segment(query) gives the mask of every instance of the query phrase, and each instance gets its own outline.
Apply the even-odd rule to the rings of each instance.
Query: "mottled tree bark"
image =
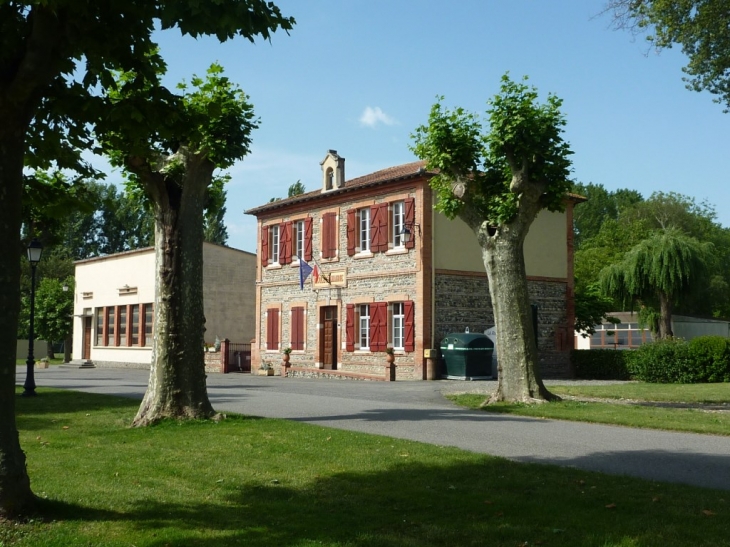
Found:
[[[133,425],[145,426],[167,418],[185,419],[208,418],[215,414],[207,395],[203,348],[205,324],[203,295],[203,211],[206,188],[210,183],[214,167],[212,163],[181,147],[178,153],[167,159],[166,164],[182,165],[183,175],[167,176],[164,169],[152,172],[144,161],[131,158],[128,162],[129,169],[139,175],[145,189],[155,205],[156,288],[154,336],[149,384]]]
[[[25,456],[20,446],[15,418],[16,344],[20,298],[20,240],[22,180],[25,128],[8,117],[0,109],[0,121],[8,122],[4,129],[0,129],[0,517],[8,517],[23,513],[33,505],[34,498],[26,468]]]
[[[664,339],[673,337],[672,320],[673,304],[670,298],[666,293],[659,292],[657,294],[660,306],[659,331],[659,335],[660,339]]]

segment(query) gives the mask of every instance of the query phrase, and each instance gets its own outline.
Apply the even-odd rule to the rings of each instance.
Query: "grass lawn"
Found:
[[[485,411],[535,417],[620,425],[643,428],[648,428],[723,435],[730,435],[730,383],[681,385],[675,384],[655,384],[628,382],[626,383],[595,386],[549,386],[550,390],[558,395],[591,398],[615,399],[616,403],[604,402],[566,400],[561,402],[539,405],[497,404],[484,407]],[[460,405],[477,409],[485,401],[485,396],[476,394],[461,394],[447,396]],[[677,408],[669,406],[655,406],[640,404],[648,401],[663,403],[707,404],[708,408]],[[723,405],[726,410],[720,411],[715,410]]]
[[[51,359],[49,361],[49,365],[54,365],[63,364],[64,360],[63,357],[59,357],[61,358],[57,358]],[[22,366],[27,364],[27,358],[23,358],[25,359],[16,359],[16,365],[18,366]],[[41,360],[41,357],[36,356],[35,359],[36,363]]]
[[[42,516],[21,524],[0,524],[0,546],[163,546],[222,547],[237,545],[304,547],[485,546],[714,546],[730,544],[730,492],[653,482],[549,466],[522,464],[454,449],[279,420],[231,416],[220,422],[168,423],[145,429],[128,429],[139,402],[133,400],[60,390],[39,389],[39,398],[18,398],[17,420],[34,491],[42,497]]]

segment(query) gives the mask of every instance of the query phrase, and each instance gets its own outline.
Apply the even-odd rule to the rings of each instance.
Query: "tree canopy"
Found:
[[[607,9],[613,13],[615,26],[619,28],[626,28],[636,32],[650,31],[647,39],[658,49],[670,48],[674,45],[679,45],[690,61],[683,70],[688,77],[684,78],[690,90],[699,91],[707,90],[716,97],[715,101],[725,106],[725,112],[730,111],[730,27],[727,0],[609,0]]]

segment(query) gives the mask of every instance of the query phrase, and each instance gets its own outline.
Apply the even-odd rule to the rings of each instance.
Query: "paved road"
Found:
[[[495,387],[493,382],[397,382],[391,383],[296,379],[254,376],[247,374],[216,375],[208,377],[209,396],[216,410],[268,417],[283,418],[326,426],[462,448],[471,451],[505,457],[515,461],[553,464],[609,473],[730,490],[730,437],[677,433],[502,415],[460,409],[442,397],[444,392],[471,390],[489,391]],[[37,385],[125,396],[141,399],[147,384],[148,372],[143,370],[98,368],[83,369],[53,367],[35,371]],[[17,373],[18,383],[22,384],[25,378],[24,367],[19,367]]]

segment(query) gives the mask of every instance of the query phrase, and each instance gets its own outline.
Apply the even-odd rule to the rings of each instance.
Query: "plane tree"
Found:
[[[564,209],[566,194],[570,188],[570,147],[561,137],[565,120],[560,110],[562,100],[551,93],[544,104],[539,103],[537,90],[524,82],[514,82],[506,75],[502,77],[501,92],[488,102],[488,127],[484,128],[479,117],[460,108],[449,110],[442,105],[443,97],[431,108],[428,124],[416,128],[413,151],[439,173],[429,181],[438,196],[437,209],[452,219],[458,217],[472,229],[480,246],[488,280],[497,333],[497,348],[499,367],[498,389],[492,397],[493,401],[540,402],[557,398],[545,388],[539,372],[536,340],[532,324],[524,257],[524,242],[531,225],[541,210],[559,211]]]
[[[162,60],[159,54],[150,54],[154,49],[153,31],[173,29],[190,36],[215,35],[221,42],[240,36],[252,41],[258,36],[267,39],[278,29],[291,30],[295,20],[282,15],[278,7],[266,0],[219,0],[215,2],[144,0],[112,0],[101,2],[79,2],[72,0],[10,0],[0,4],[0,518],[28,511],[34,501],[15,422],[15,345],[19,308],[19,258],[23,251],[20,236],[24,167],[45,168],[52,165],[90,172],[80,159],[80,149],[95,147],[88,129],[103,115],[105,103],[96,91],[114,85],[113,74],[115,70],[134,71],[154,83],[149,97],[164,97],[157,75]]]
[[[203,264],[204,212],[211,190],[222,191],[213,188],[214,174],[218,168],[226,169],[249,153],[252,132],[259,125],[247,95],[224,75],[221,65],[212,64],[205,78],[193,77],[190,86],[184,83],[178,86],[182,94],[161,105],[149,96],[147,88],[138,86],[138,74],[126,73],[121,76],[117,89],[109,92],[110,108],[106,119],[97,124],[97,134],[112,163],[126,170],[131,184],[140,188],[151,204],[154,218],[156,269],[152,358],[148,388],[133,425],[143,426],[168,418],[208,418],[215,414],[207,395],[203,353],[205,324],[203,294]],[[119,124],[120,119],[135,120],[128,124]]]

